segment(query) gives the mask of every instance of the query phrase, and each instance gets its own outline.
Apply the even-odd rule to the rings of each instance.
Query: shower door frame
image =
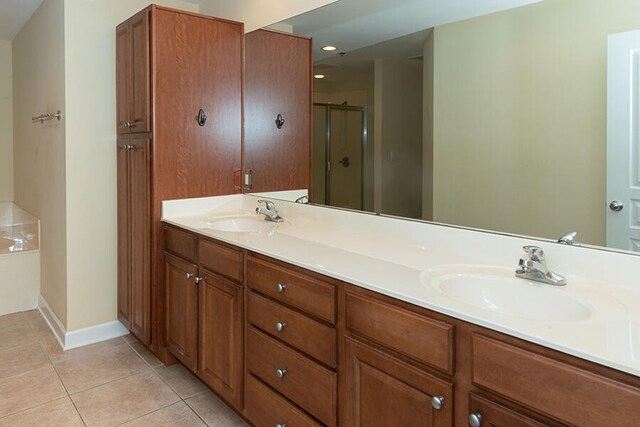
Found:
[[[331,181],[330,174],[333,166],[330,159],[331,145],[331,109],[351,111],[358,111],[362,114],[361,131],[361,162],[360,185],[361,189],[360,202],[360,210],[364,210],[364,203],[365,191],[364,187],[365,177],[365,173],[367,162],[366,156],[368,143],[367,139],[368,133],[367,106],[356,106],[340,105],[329,103],[315,103],[312,105],[325,108],[325,163],[324,167],[325,173],[325,205],[331,206],[331,186],[330,188]]]

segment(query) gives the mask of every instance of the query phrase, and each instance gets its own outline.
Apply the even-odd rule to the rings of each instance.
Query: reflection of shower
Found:
[[[356,209],[363,209],[364,187],[364,175],[366,159],[367,116],[366,107],[348,106],[346,100],[342,105],[314,103],[314,198],[316,202],[334,206]]]

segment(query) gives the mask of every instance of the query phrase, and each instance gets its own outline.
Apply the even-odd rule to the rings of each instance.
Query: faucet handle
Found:
[[[545,259],[545,255],[543,249],[539,247],[535,246],[524,246],[523,248],[524,252],[528,255],[528,258],[532,261],[537,262],[544,263]]]
[[[258,204],[263,203],[266,205],[267,210],[274,211],[275,211],[275,205],[272,201],[266,200],[258,200]]]

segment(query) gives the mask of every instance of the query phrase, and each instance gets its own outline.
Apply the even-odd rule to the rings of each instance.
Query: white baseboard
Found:
[[[56,338],[64,350],[68,350],[122,336],[128,334],[128,330],[117,320],[73,331],[67,332],[62,323],[55,314],[41,294],[38,300],[38,308]]]

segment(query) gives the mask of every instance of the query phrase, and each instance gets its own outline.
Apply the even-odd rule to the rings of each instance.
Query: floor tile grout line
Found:
[[[52,362],[51,364],[53,369],[59,381],[67,394],[67,396],[72,404],[82,423],[86,426],[86,423],[80,412],[77,407],[76,404],[64,383],[60,377],[60,375],[57,370],[54,364]]]
[[[178,399],[178,401],[167,404],[156,409],[146,413],[138,417],[133,418],[120,423],[115,425],[114,427],[122,426],[123,425],[139,419],[159,411],[179,403],[182,401]]]
[[[202,421],[207,427],[211,427],[201,415],[190,405],[189,404],[185,398],[183,401],[192,412],[195,413],[198,418],[202,420]]]

